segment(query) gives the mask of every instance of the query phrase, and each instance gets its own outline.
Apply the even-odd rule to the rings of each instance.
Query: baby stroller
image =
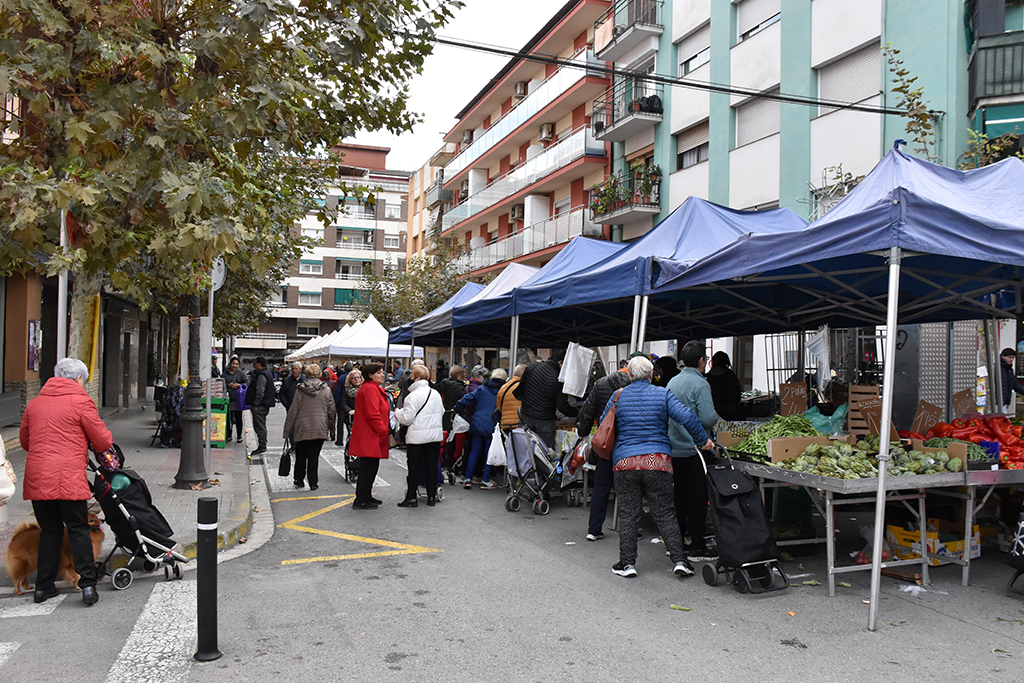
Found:
[[[345,482],[354,483],[358,477],[359,460],[351,455],[349,451],[350,447],[353,420],[351,416],[346,416],[346,438],[344,448]]]
[[[154,506],[146,483],[134,470],[124,469],[124,455],[116,443],[106,453],[94,453],[99,466],[89,460],[88,465],[96,475],[92,484],[93,495],[102,508],[106,521],[115,534],[115,546],[102,562],[97,562],[97,571],[103,576],[110,576],[115,589],[123,590],[129,587],[133,579],[133,574],[129,566],[141,557],[144,571],[153,571],[162,563],[166,580],[181,578],[182,572],[178,562],[188,563],[188,558],[173,549],[176,544],[171,538],[173,531],[159,510]],[[129,555],[128,566],[117,568],[112,573],[108,570],[111,557],[119,549]]]
[[[761,593],[786,589],[790,582],[777,558],[778,550],[763,504],[758,484],[750,475],[734,467],[723,448],[724,457],[709,456],[705,467],[708,483],[710,508],[718,544],[719,558],[716,564],[706,564],[703,568],[703,578],[708,585],[716,585],[720,573],[725,575],[726,583],[732,585],[740,593]]]
[[[584,466],[588,459],[590,452],[590,437],[579,437],[566,457],[564,457],[561,472],[561,491],[568,492],[568,507],[585,506],[585,490],[580,490],[585,483],[586,471]]]
[[[513,512],[519,511],[523,500],[532,502],[534,514],[547,515],[550,510],[550,490],[557,486],[562,474],[561,462],[552,452],[536,433],[524,427],[517,427],[512,430],[506,445],[507,463],[507,487],[508,493],[505,503],[505,510]]]

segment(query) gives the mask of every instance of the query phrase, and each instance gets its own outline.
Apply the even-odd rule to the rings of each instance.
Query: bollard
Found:
[[[218,499],[213,497],[204,497],[198,499],[197,514],[197,527],[198,531],[197,548],[197,650],[193,658],[199,661],[212,661],[220,658],[222,653],[218,650],[217,621],[217,516]]]

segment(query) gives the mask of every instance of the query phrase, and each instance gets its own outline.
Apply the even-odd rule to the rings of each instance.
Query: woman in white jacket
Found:
[[[394,412],[399,423],[408,427],[406,436],[408,468],[406,497],[402,502],[398,503],[398,507],[418,507],[416,494],[421,468],[426,468],[427,505],[432,507],[436,504],[438,466],[441,442],[443,437],[442,421],[444,409],[440,395],[428,385],[429,370],[423,365],[415,366],[410,370],[413,380],[403,406]]]

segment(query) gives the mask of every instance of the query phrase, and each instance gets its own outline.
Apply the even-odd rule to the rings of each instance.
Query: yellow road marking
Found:
[[[337,495],[305,496],[301,497],[286,497],[273,499],[272,502],[306,500],[327,499],[339,498],[354,497],[354,494],[339,494]]]
[[[286,528],[303,532],[390,548],[395,549],[387,551],[286,560],[282,561],[281,565],[286,565],[341,560],[346,559],[356,559],[399,555],[443,552],[440,549],[401,543],[380,539],[376,539],[309,527],[301,526],[303,522],[352,503],[355,495],[350,495],[344,500],[278,525],[279,528]],[[295,500],[325,498],[334,498],[340,496],[318,496],[316,497],[277,499],[281,500]]]

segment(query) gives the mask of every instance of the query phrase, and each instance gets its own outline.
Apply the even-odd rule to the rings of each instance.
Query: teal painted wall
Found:
[[[781,103],[780,108],[780,191],[779,206],[791,209],[804,218],[808,217],[809,205],[806,201],[809,197],[808,179],[810,175],[810,148],[811,118],[814,108],[804,105]],[[782,0],[781,41],[781,89],[783,93],[799,96],[817,96],[814,71],[811,67],[811,0]]]
[[[730,104],[730,98],[728,94],[710,93],[709,135],[709,200],[723,205],[729,205],[730,152],[734,136],[733,110]],[[730,51],[735,35],[735,7],[729,2],[712,2],[711,15],[711,41],[710,80],[714,83],[730,83]]]
[[[662,178],[659,190],[661,211],[653,217],[653,225],[656,225],[670,214],[672,208],[670,204],[670,183],[669,176],[675,169],[676,148],[671,132],[671,114],[672,86],[666,84],[663,89],[663,121],[655,126],[653,162],[662,168]],[[662,23],[665,28],[660,38],[658,52],[656,58],[656,72],[664,76],[675,77],[677,69],[677,48],[672,42],[673,7],[674,3],[669,0],[663,5]]]
[[[929,21],[921,21],[921,4],[919,0],[887,0],[887,13],[882,19],[882,44],[888,43],[901,51],[900,57],[911,74],[919,77],[914,86],[923,88],[923,96],[933,110],[944,113],[936,130],[937,145],[933,154],[938,157],[937,162],[954,168],[967,142],[967,130],[971,125],[967,112],[968,103],[967,76],[968,59],[963,23],[963,0],[931,0],[928,11]],[[885,116],[880,153],[886,154],[897,138],[908,139],[903,117]],[[895,107],[898,96],[891,92],[893,86],[888,67],[883,58],[884,105]],[[904,151],[920,156],[910,144]]]

